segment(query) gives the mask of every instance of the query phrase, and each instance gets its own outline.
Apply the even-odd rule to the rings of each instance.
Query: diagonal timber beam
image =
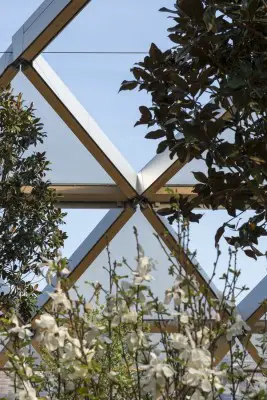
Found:
[[[148,205],[141,210],[144,215],[153,227],[156,232],[167,247],[170,251],[176,258],[187,274],[194,275],[199,284],[207,288],[207,292],[212,298],[221,299],[221,294],[202,268],[197,262],[194,258],[190,258],[189,256],[178,242],[176,233],[164,218],[157,215],[155,211]],[[250,354],[253,358],[257,364],[263,361],[259,355],[257,350],[251,342],[249,338],[247,338],[244,344]],[[225,310],[226,318],[229,314],[229,311]],[[228,346],[228,352],[229,348],[228,343],[226,342]]]
[[[68,277],[70,287],[73,286],[82,275],[91,265],[99,254],[105,249],[107,245],[128,221],[135,212],[135,210],[131,207],[127,207],[120,209],[114,209],[109,211],[73,254],[70,258],[68,266],[70,270],[70,273]],[[53,293],[56,283],[56,279],[54,279],[51,285],[47,285],[38,298],[37,303],[38,311],[33,317],[31,322],[34,329],[34,322],[36,318],[38,318],[40,311],[50,304],[50,300],[49,293]],[[3,349],[0,353],[0,369],[3,368],[8,360],[8,348],[12,352],[12,344],[10,341],[6,347],[7,349]],[[33,337],[32,343],[36,348],[36,344]]]
[[[267,298],[267,275],[247,295],[238,305],[237,308],[242,317],[243,320],[250,326],[251,330],[248,334],[243,336],[240,340],[246,343],[246,338],[250,336],[251,332],[255,331],[255,327],[262,317],[267,311],[267,306],[266,302]],[[216,356],[216,363],[220,362],[225,356],[229,350],[229,344],[224,337],[221,337],[217,347]],[[262,359],[258,359],[259,355],[255,360],[254,356],[254,349],[248,348],[248,351],[252,350],[253,354],[250,353],[256,363],[262,362]],[[263,332],[266,329],[265,322],[261,320],[261,326]]]
[[[158,191],[163,186],[178,172],[187,164],[191,161],[192,158],[188,157],[184,163],[181,163],[175,155],[173,159],[170,159],[170,153],[168,148],[164,152],[153,157],[138,174],[138,193],[144,197],[148,197],[152,195]],[[223,110],[217,118],[225,119],[229,118],[229,112]],[[176,138],[180,138],[183,136],[179,133]]]
[[[23,72],[33,85],[37,89],[86,148],[90,152],[126,195],[130,199],[137,195],[136,187],[137,177],[136,173],[114,145],[102,131],[94,120],[65,85],[45,60],[40,56],[32,63],[24,67]]]
[[[38,8],[13,36],[12,39],[12,45],[7,49],[7,53],[2,56],[0,60],[0,86],[4,86],[8,85],[18,72],[18,68],[17,68],[21,61],[31,61],[40,54],[40,53],[67,25],[91,0],[45,0]]]
[[[195,276],[197,281],[202,285],[206,286],[209,294],[213,298],[220,298],[220,293],[214,284],[210,280],[208,276],[194,258],[189,256],[178,242],[176,233],[164,218],[158,215],[153,208],[149,204],[143,208],[141,210],[144,215],[161,239],[165,244],[169,250],[176,258],[186,273],[190,274]]]
[[[107,245],[130,219],[136,211],[132,207],[126,206],[125,208],[117,209],[113,209],[109,211],[72,255],[69,260],[68,266],[70,273],[68,276],[69,286],[72,287],[82,275],[92,264],[99,254],[105,249]],[[53,292],[56,284],[55,280],[52,284],[47,286],[39,297],[37,303],[39,309],[43,308],[48,303],[50,298],[48,293]]]

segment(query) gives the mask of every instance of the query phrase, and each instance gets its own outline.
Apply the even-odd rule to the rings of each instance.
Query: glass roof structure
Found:
[[[73,70],[73,79],[77,78],[81,64],[86,74],[87,66],[73,59],[72,64],[65,63],[63,55],[58,59],[54,69],[51,55],[44,57],[40,54],[49,47],[51,52],[56,41],[60,44],[61,36],[57,37],[67,26],[66,35],[73,35],[70,22],[75,19],[80,12],[90,14],[91,0],[45,0],[13,36],[6,52],[0,60],[0,86],[12,84],[16,92],[22,91],[26,101],[33,101],[47,132],[47,139],[42,148],[53,165],[48,177],[57,193],[59,203],[62,208],[102,210],[101,219],[70,257],[70,278],[73,283],[82,282],[84,276],[95,274],[101,276],[100,269],[103,264],[102,256],[108,240],[118,253],[131,233],[132,224],[140,223],[143,228],[144,241],[150,232],[154,232],[161,237],[167,249],[174,253],[185,270],[194,275],[201,284],[206,284],[212,297],[219,297],[219,292],[215,285],[209,283],[209,277],[195,259],[191,260],[181,247],[177,250],[177,235],[165,218],[158,215],[157,210],[169,202],[170,194],[166,189],[170,187],[174,192],[185,195],[193,195],[192,190],[195,182],[190,172],[193,168],[198,170],[202,168],[196,160],[184,166],[176,158],[170,160],[168,151],[155,156],[155,148],[147,141],[144,145],[146,151],[141,150],[137,157],[134,151],[126,157],[125,147],[133,147],[136,140],[131,134],[127,143],[127,125],[115,121],[111,134],[105,133],[109,128],[110,115],[108,111],[108,104],[113,100],[104,90],[108,87],[107,72],[113,70],[113,60],[108,66],[98,60],[98,65],[90,64],[91,72],[101,66],[104,79],[99,87],[91,75],[92,91],[85,89],[91,99],[85,108],[61,79],[68,69]],[[266,298],[267,276],[256,285],[238,305],[238,310],[253,330],[265,312],[262,302]],[[48,292],[54,290],[52,286],[47,286],[38,300],[39,308],[43,307],[48,301]],[[228,353],[228,343],[222,338],[217,357],[218,362]],[[257,350],[249,339],[246,344],[248,351],[257,364],[260,359]],[[119,45],[120,35],[116,30],[102,44],[109,45],[115,42]],[[99,0],[92,4],[92,23],[96,24],[94,17],[97,13],[97,8],[104,6],[103,0]],[[101,125],[88,113],[87,107],[91,112],[90,103],[95,111],[94,115],[106,115]],[[136,58],[132,56],[123,62],[127,70],[132,66]],[[127,105],[122,95],[122,100],[118,100],[121,114]],[[3,351],[0,355],[0,368],[8,361]],[[146,50],[151,41],[149,37],[141,50]],[[101,97],[106,114],[101,109]],[[62,62],[62,77],[60,75],[60,62]],[[119,82],[126,77],[119,75]],[[136,99],[136,104],[140,105],[140,99]],[[142,29],[139,33],[141,41],[142,37]],[[92,93],[97,95],[95,102]],[[80,157],[73,157],[77,152]],[[89,32],[92,26],[88,23]],[[158,6],[163,5],[157,0]]]

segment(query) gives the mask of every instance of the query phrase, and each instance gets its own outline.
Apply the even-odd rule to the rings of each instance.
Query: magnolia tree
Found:
[[[267,235],[266,226],[266,183],[267,173],[266,118],[267,90],[266,57],[267,7],[266,0],[176,0],[173,8],[162,7],[161,11],[168,13],[172,24],[169,29],[170,48],[163,52],[153,43],[147,56],[132,68],[133,79],[122,83],[121,90],[132,90],[136,88],[147,92],[151,97],[150,107],[140,106],[141,116],[136,125],[144,124],[149,128],[145,138],[159,141],[157,152],[169,151],[171,159],[177,156],[182,165],[193,159],[199,160],[200,169],[193,172],[198,183],[194,187],[195,197],[188,199],[174,196],[172,200],[175,207],[162,212],[170,215],[170,222],[179,214],[193,221],[198,221],[201,216],[193,211],[201,204],[213,209],[224,207],[229,213],[229,219],[219,228],[215,239],[217,243],[228,228],[232,230],[225,238],[230,245],[239,245],[248,256],[256,259],[263,255],[257,246],[259,237]],[[239,218],[248,208],[255,211],[242,225],[238,223]]]
[[[0,300],[3,307],[7,308],[15,302],[17,307],[23,316],[27,318],[34,304],[38,286],[33,278],[40,274],[39,265],[41,255],[54,256],[62,244],[65,236],[59,227],[62,222],[63,215],[60,209],[55,207],[56,200],[55,195],[49,188],[49,183],[46,179],[46,174],[49,168],[45,153],[36,152],[35,148],[38,144],[42,143],[46,135],[42,124],[36,115],[32,104],[28,106],[23,102],[21,95],[15,96],[9,88],[0,91],[0,283]]]
[[[266,378],[258,375],[261,366],[257,365],[253,371],[246,371],[246,349],[235,340],[251,330],[237,312],[235,300],[240,291],[237,287],[239,272],[235,267],[236,250],[231,255],[230,266],[222,278],[225,283],[223,291],[218,299],[213,298],[204,286],[200,285],[193,275],[186,274],[183,269],[158,241],[166,255],[166,264],[173,279],[173,286],[166,288],[165,297],[161,299],[152,292],[151,284],[156,263],[143,252],[136,232],[137,246],[136,265],[131,265],[125,260],[119,263],[109,261],[106,271],[109,277],[109,283],[107,288],[97,282],[88,283],[88,291],[91,295],[90,299],[85,299],[77,288],[70,294],[69,289],[67,260],[59,258],[54,261],[45,260],[39,268],[48,267],[47,278],[49,283],[53,274],[57,274],[57,284],[54,292],[49,293],[50,303],[30,324],[22,325],[13,312],[1,318],[1,334],[3,348],[7,351],[9,360],[4,371],[14,383],[14,391],[19,400],[91,399],[128,400],[190,399],[195,400],[228,398],[237,399],[267,399]],[[230,353],[228,362],[216,363],[218,340],[223,338],[228,342]],[[38,353],[34,353],[28,348],[31,342]],[[259,345],[264,354],[264,340]]]

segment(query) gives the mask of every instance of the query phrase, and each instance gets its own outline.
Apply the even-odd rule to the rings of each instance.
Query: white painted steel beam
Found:
[[[128,198],[132,198],[137,195],[136,188],[137,178],[137,174],[118,150],[102,131],[94,120],[61,80],[45,60],[40,55],[32,64],[24,67],[23,72],[34,86],[38,90],[86,148],[95,158],[116,183],[117,183]]]
[[[45,0],[31,16],[12,37],[12,44],[7,50],[8,54],[3,54],[0,60],[0,86],[7,86],[17,73],[19,64],[25,60],[30,61],[37,57],[40,53],[66,26],[91,0]]]
[[[175,174],[181,170],[182,174],[182,167],[192,160],[189,156],[184,163],[181,163],[176,155],[170,160],[170,153],[167,148],[162,154],[158,154],[151,159],[138,174],[138,184],[137,182],[138,193],[143,196],[146,197],[156,192],[164,186]],[[222,110],[220,114],[216,117],[219,118],[225,119],[229,118],[229,113],[224,110]],[[182,135],[178,133],[177,138],[183,137]]]

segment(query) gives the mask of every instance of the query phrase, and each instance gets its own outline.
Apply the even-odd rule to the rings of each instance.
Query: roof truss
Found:
[[[112,178],[116,185],[63,185],[51,186],[56,190],[59,205],[64,207],[85,208],[110,208],[110,211],[89,235],[73,255],[70,260],[71,273],[69,278],[73,284],[93,262],[98,255],[126,223],[139,205],[143,214],[170,250],[176,252],[176,257],[186,271],[195,275],[198,281],[206,286],[213,297],[218,297],[218,291],[195,260],[191,259],[182,248],[177,245],[177,238],[164,219],[159,217],[156,213],[154,207],[168,202],[170,194],[163,186],[184,166],[176,159],[170,160],[168,152],[157,155],[137,174],[107,137],[100,129],[94,120],[76,99],[40,54],[43,50],[91,0],[45,0],[40,6],[15,34],[12,38],[12,42],[7,51],[0,59],[0,86],[7,86],[21,69],[25,75],[77,137],[85,147]],[[255,327],[265,311],[262,304],[266,297],[267,279],[264,279],[238,306],[239,311],[251,326]],[[256,362],[259,362],[259,356],[248,335],[244,340],[247,348]],[[191,185],[179,187],[174,187],[174,192],[189,196],[194,196]],[[38,304],[41,309],[48,303],[48,296],[45,292],[53,290],[52,286],[46,288],[44,293],[39,297]],[[217,360],[222,359],[226,343],[223,337]],[[4,365],[7,360],[3,351],[0,355],[0,368]],[[29,196],[31,188],[21,188]],[[218,118],[227,118],[227,114],[223,113]]]

